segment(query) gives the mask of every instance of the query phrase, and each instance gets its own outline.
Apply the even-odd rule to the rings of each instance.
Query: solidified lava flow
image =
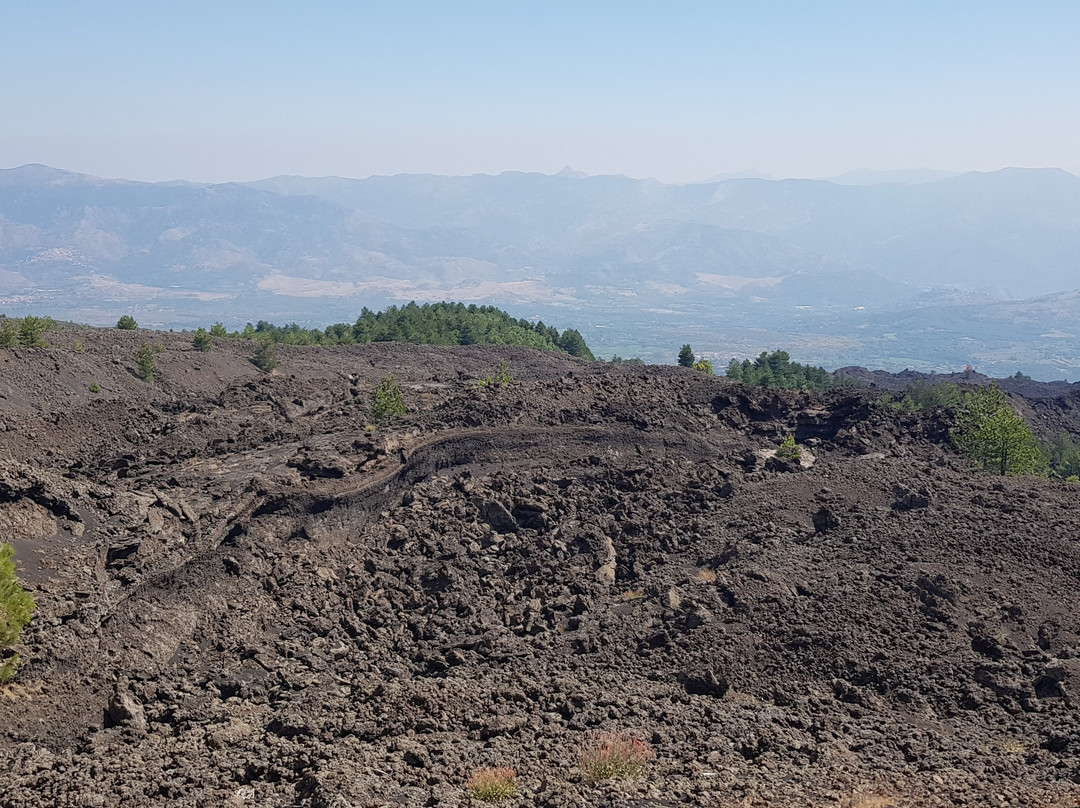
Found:
[[[502,804],[540,806],[1075,806],[1080,792],[1080,525],[1074,484],[1042,478],[997,478],[976,471],[950,447],[944,413],[908,413],[882,406],[869,388],[812,393],[756,389],[682,368],[604,364],[511,347],[440,348],[384,344],[330,348],[281,348],[275,373],[257,371],[242,340],[220,340],[205,354],[178,335],[70,328],[56,333],[52,350],[0,350],[0,539],[14,544],[21,578],[37,602],[15,681],[0,690],[0,806],[454,806],[471,804],[465,784],[478,768],[513,766],[519,793]],[[581,754],[597,736],[633,739],[649,756],[640,775],[595,781],[584,775]],[[370,391],[388,372],[401,382],[410,413],[394,422],[371,424]],[[134,374],[136,346],[149,338],[164,344],[152,384]],[[1039,418],[1066,427],[1075,407],[1043,398]],[[803,450],[798,461],[770,456],[789,433]],[[505,358],[515,381],[477,387]]]

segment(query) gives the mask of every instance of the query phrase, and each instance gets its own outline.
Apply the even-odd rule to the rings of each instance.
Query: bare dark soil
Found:
[[[0,350],[0,525],[38,602],[17,681],[0,692],[0,806],[454,806],[470,804],[462,784],[477,766],[511,765],[520,776],[519,806],[1077,806],[1080,793],[1080,524],[1076,486],[1043,479],[999,479],[975,473],[950,449],[940,416],[904,414],[875,404],[873,391],[802,394],[755,390],[677,368],[612,366],[514,348],[381,345],[280,350],[281,367],[268,377],[249,364],[250,346],[230,340],[201,355],[180,335],[73,328],[51,335],[51,350]],[[590,784],[576,770],[579,749],[593,730],[629,732],[650,744],[656,758],[641,778]],[[367,423],[369,390],[390,371],[406,388],[409,416],[376,430]],[[135,378],[135,350],[143,340],[164,345],[153,384]],[[808,451],[803,465],[763,456],[790,431]],[[516,381],[503,388],[473,388],[505,358]],[[1046,423],[1070,424],[1071,408],[1039,401]]]

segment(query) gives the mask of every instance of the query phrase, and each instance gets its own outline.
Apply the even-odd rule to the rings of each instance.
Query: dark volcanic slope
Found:
[[[39,602],[18,681],[0,695],[0,805],[458,806],[467,802],[462,783],[476,765],[515,765],[521,778],[520,806],[1075,805],[1080,777],[1080,660],[1076,489],[1063,483],[975,476],[942,442],[943,424],[878,407],[855,391],[822,396],[758,391],[679,369],[606,366],[512,348],[442,349],[387,345],[334,349],[285,349],[276,375],[258,375],[239,341],[196,355],[181,336],[82,330],[57,334],[52,351],[0,351],[0,520]],[[635,732],[657,755],[645,778],[593,786],[575,772],[578,748],[594,729]],[[368,391],[390,369],[405,383],[413,412],[394,428],[366,430]],[[791,430],[817,461],[802,469],[757,456]],[[149,386],[131,376],[136,343],[162,341],[158,380]],[[518,380],[506,388],[474,390],[471,381],[492,372],[503,357]]]

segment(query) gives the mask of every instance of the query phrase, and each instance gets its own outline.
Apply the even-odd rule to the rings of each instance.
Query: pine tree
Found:
[[[262,371],[269,373],[277,367],[278,363],[276,347],[275,343],[268,340],[262,342],[251,361]]]
[[[952,437],[959,450],[985,469],[1001,475],[1038,473],[1046,469],[1046,459],[1026,423],[1012,408],[1005,393],[992,383],[986,387],[978,388],[967,393],[957,414]]]
[[[207,352],[211,350],[213,342],[212,336],[202,327],[199,327],[194,334],[192,343],[195,350],[202,352]]]
[[[137,358],[139,370],[139,376],[145,381],[149,382],[153,381],[156,369],[154,352],[150,345],[144,344],[138,349]]]
[[[387,375],[372,392],[371,415],[374,421],[380,421],[387,420],[395,416],[404,415],[407,410],[402,390],[391,375]]]
[[[33,600],[17,580],[13,560],[14,550],[11,544],[0,544],[0,685],[11,679],[19,660],[18,654],[8,654],[7,649],[18,643],[22,630],[30,621],[35,605]]]
[[[18,343],[18,321],[10,318],[5,318],[0,326],[0,347],[15,347]]]
[[[55,322],[49,317],[38,317],[28,315],[22,319],[19,326],[18,342],[21,347],[48,347],[42,338],[43,333],[55,327]]]

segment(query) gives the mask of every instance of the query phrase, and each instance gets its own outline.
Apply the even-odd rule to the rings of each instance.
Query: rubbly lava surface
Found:
[[[253,368],[245,342],[220,339],[209,354],[190,350],[190,336],[67,328],[49,335],[49,350],[0,350],[0,527],[39,606],[21,648],[26,662],[0,696],[0,806],[455,806],[472,804],[463,784],[478,766],[514,766],[520,806],[1077,806],[1080,792],[1080,522],[1075,485],[1043,479],[995,478],[974,471],[949,447],[944,414],[907,414],[879,405],[872,389],[815,394],[758,390],[679,368],[592,363],[518,348],[383,345],[279,349],[281,365],[269,376]],[[588,782],[577,768],[583,743],[596,731],[626,733],[655,754],[642,777]],[[370,391],[389,372],[402,384],[411,411],[391,425],[370,425]],[[154,383],[135,378],[135,350],[142,341],[161,343]],[[799,463],[769,456],[789,432],[804,450]],[[503,387],[474,386],[506,359],[515,381]],[[1070,410],[1041,400],[1044,421],[1067,425]]]

